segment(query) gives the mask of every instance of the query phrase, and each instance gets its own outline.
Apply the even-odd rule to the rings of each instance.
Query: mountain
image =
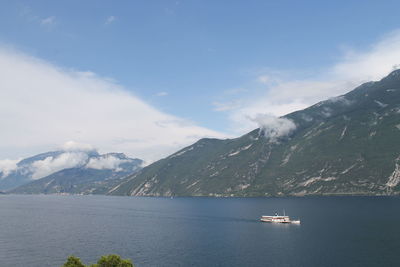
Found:
[[[7,174],[1,173],[0,180],[0,190],[16,193],[90,193],[100,190],[103,182],[108,180],[117,179],[137,171],[141,168],[143,161],[139,159],[128,158],[123,153],[111,153],[100,155],[97,151],[93,150],[84,151],[78,150],[72,151],[57,151],[44,153],[22,160],[18,162],[16,168]]]
[[[54,151],[52,152],[48,152],[40,154],[24,159],[17,163],[17,168],[9,173],[4,173],[0,171],[0,190],[4,190],[3,191],[11,189],[23,184],[30,182],[34,173],[34,164],[37,162],[42,162],[49,158],[56,158],[61,155],[64,151]]]
[[[170,156],[147,166],[137,173],[123,179],[121,183],[110,189],[107,194],[116,195],[160,196],[283,196],[364,194],[371,195],[400,194],[400,70],[396,70],[380,81],[365,83],[347,94],[318,103],[306,109],[289,114],[280,118],[259,118],[262,127],[235,139],[220,140],[216,139],[202,139]]]

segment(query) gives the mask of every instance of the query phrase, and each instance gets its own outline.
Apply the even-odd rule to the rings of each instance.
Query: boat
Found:
[[[300,220],[291,220],[289,216],[285,215],[278,215],[276,212],[275,215],[271,216],[263,215],[260,220],[263,222],[279,223],[290,224],[300,224]]]

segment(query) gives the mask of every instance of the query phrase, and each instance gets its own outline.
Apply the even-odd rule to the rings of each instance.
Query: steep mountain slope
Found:
[[[121,153],[110,153],[101,155],[94,151],[56,151],[41,154],[21,161],[17,164],[17,169],[10,173],[4,178],[0,180],[1,183],[5,181],[10,185],[14,185],[22,184],[21,186],[12,189],[8,188],[8,192],[17,193],[91,193],[100,190],[105,180],[117,179],[137,171],[141,168],[142,160],[129,158]],[[3,187],[8,184],[2,183]]]
[[[182,195],[205,196],[269,196],[292,195],[349,194],[400,194],[400,69],[378,82],[370,82],[362,85],[345,95],[324,101],[303,110],[289,114],[272,122],[239,138],[229,140],[203,139],[166,158],[151,164],[137,173],[124,179],[120,184],[112,188],[108,193],[116,195],[146,195],[163,196]],[[281,128],[286,125],[286,131],[282,134]]]

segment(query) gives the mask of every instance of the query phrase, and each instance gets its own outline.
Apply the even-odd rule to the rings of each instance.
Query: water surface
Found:
[[[0,200],[0,266],[56,267],[62,265],[68,255],[73,254],[79,257],[86,263],[92,263],[103,254],[117,253],[124,257],[133,259],[136,266],[353,266],[398,266],[400,259],[399,249],[400,245],[400,197],[329,197],[287,198],[158,198],[91,196],[35,196],[1,195]],[[280,225],[259,222],[259,216],[272,214],[283,209],[292,217],[301,219],[302,225]]]

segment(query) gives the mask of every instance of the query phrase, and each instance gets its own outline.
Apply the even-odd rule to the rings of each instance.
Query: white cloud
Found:
[[[159,97],[160,97],[169,95],[167,94],[169,93],[162,91],[164,92],[159,92],[155,95]]]
[[[116,17],[114,16],[111,16],[107,17],[105,24],[108,25],[112,23],[116,20]]]
[[[0,157],[20,156],[25,155],[26,151],[31,151],[32,154],[50,150],[58,144],[71,140],[81,143],[89,143],[103,152],[123,152],[133,157],[137,157],[149,161],[155,160],[167,155],[203,137],[215,137],[224,138],[224,134],[198,126],[193,123],[159,111],[112,81],[98,76],[91,72],[80,72],[62,69],[39,59],[8,49],[0,48],[0,119],[2,126],[0,133]]]
[[[263,73],[258,73],[256,80],[258,84],[264,87],[263,93],[256,93],[252,95],[248,93],[240,95],[240,106],[233,106],[228,104],[237,103],[234,99],[226,99],[226,103],[217,103],[221,107],[228,106],[234,108],[216,108],[217,111],[226,111],[232,124],[232,129],[238,133],[243,133],[253,129],[258,125],[253,121],[247,119],[250,117],[254,117],[258,114],[268,113],[277,116],[282,116],[294,111],[305,108],[320,101],[343,94],[349,91],[362,83],[373,80],[378,80],[382,78],[395,68],[398,68],[400,63],[400,31],[395,31],[385,36],[379,41],[363,51],[347,50],[338,62],[332,66],[315,74],[314,79],[307,78],[301,79],[297,79],[289,78],[297,75],[286,74],[281,71],[270,71]],[[333,101],[342,99],[332,99]]]
[[[87,154],[83,152],[67,152],[63,153],[56,157],[48,157],[43,160],[39,160],[32,163],[31,166],[32,175],[32,179],[39,179],[49,175],[53,173],[64,169],[83,166],[87,162],[88,158]]]
[[[271,142],[277,142],[281,138],[286,136],[296,129],[296,125],[292,120],[285,118],[279,118],[270,114],[258,114],[253,118],[249,119],[257,123],[259,128],[260,128],[267,139]]]
[[[40,20],[40,24],[43,25],[53,25],[55,22],[56,17],[55,16],[51,16]]]
[[[400,61],[400,30],[397,30],[385,35],[380,41],[373,45],[368,49],[364,51],[347,50],[344,59],[333,67],[331,71],[335,77],[339,77],[343,80],[360,81],[368,81],[381,79],[394,69],[398,68]]]
[[[19,6],[19,16],[31,23],[33,22],[45,27],[51,28],[52,27],[56,24],[56,17],[54,16],[45,17],[45,18],[38,16],[31,7],[25,4],[20,3],[18,6]]]
[[[298,101],[296,101],[285,103],[276,103],[270,102],[265,99],[260,99],[259,101],[255,100],[248,100],[249,102],[241,107],[235,110],[231,111],[229,115],[229,119],[231,122],[233,131],[239,134],[248,132],[258,127],[258,125],[255,120],[250,119],[255,117],[259,114],[269,114],[277,117],[288,113],[288,111],[302,109],[307,107],[308,105]]]
[[[118,171],[120,170],[119,165],[126,162],[127,162],[131,161],[126,159],[121,159],[111,155],[108,155],[96,158],[91,158],[88,163],[87,162],[86,168],[99,169],[97,170],[109,169]]]
[[[4,160],[0,160],[0,178],[3,178],[9,175],[10,173],[18,168],[17,165],[17,164],[20,160],[21,159],[16,160],[12,160],[6,159]]]
[[[91,145],[89,144],[80,143],[73,141],[69,141],[65,143],[64,143],[62,147],[62,150],[67,151],[92,151],[96,149]]]
[[[262,75],[258,77],[257,76],[257,81],[263,84],[267,84],[269,83],[271,79],[269,75]]]

